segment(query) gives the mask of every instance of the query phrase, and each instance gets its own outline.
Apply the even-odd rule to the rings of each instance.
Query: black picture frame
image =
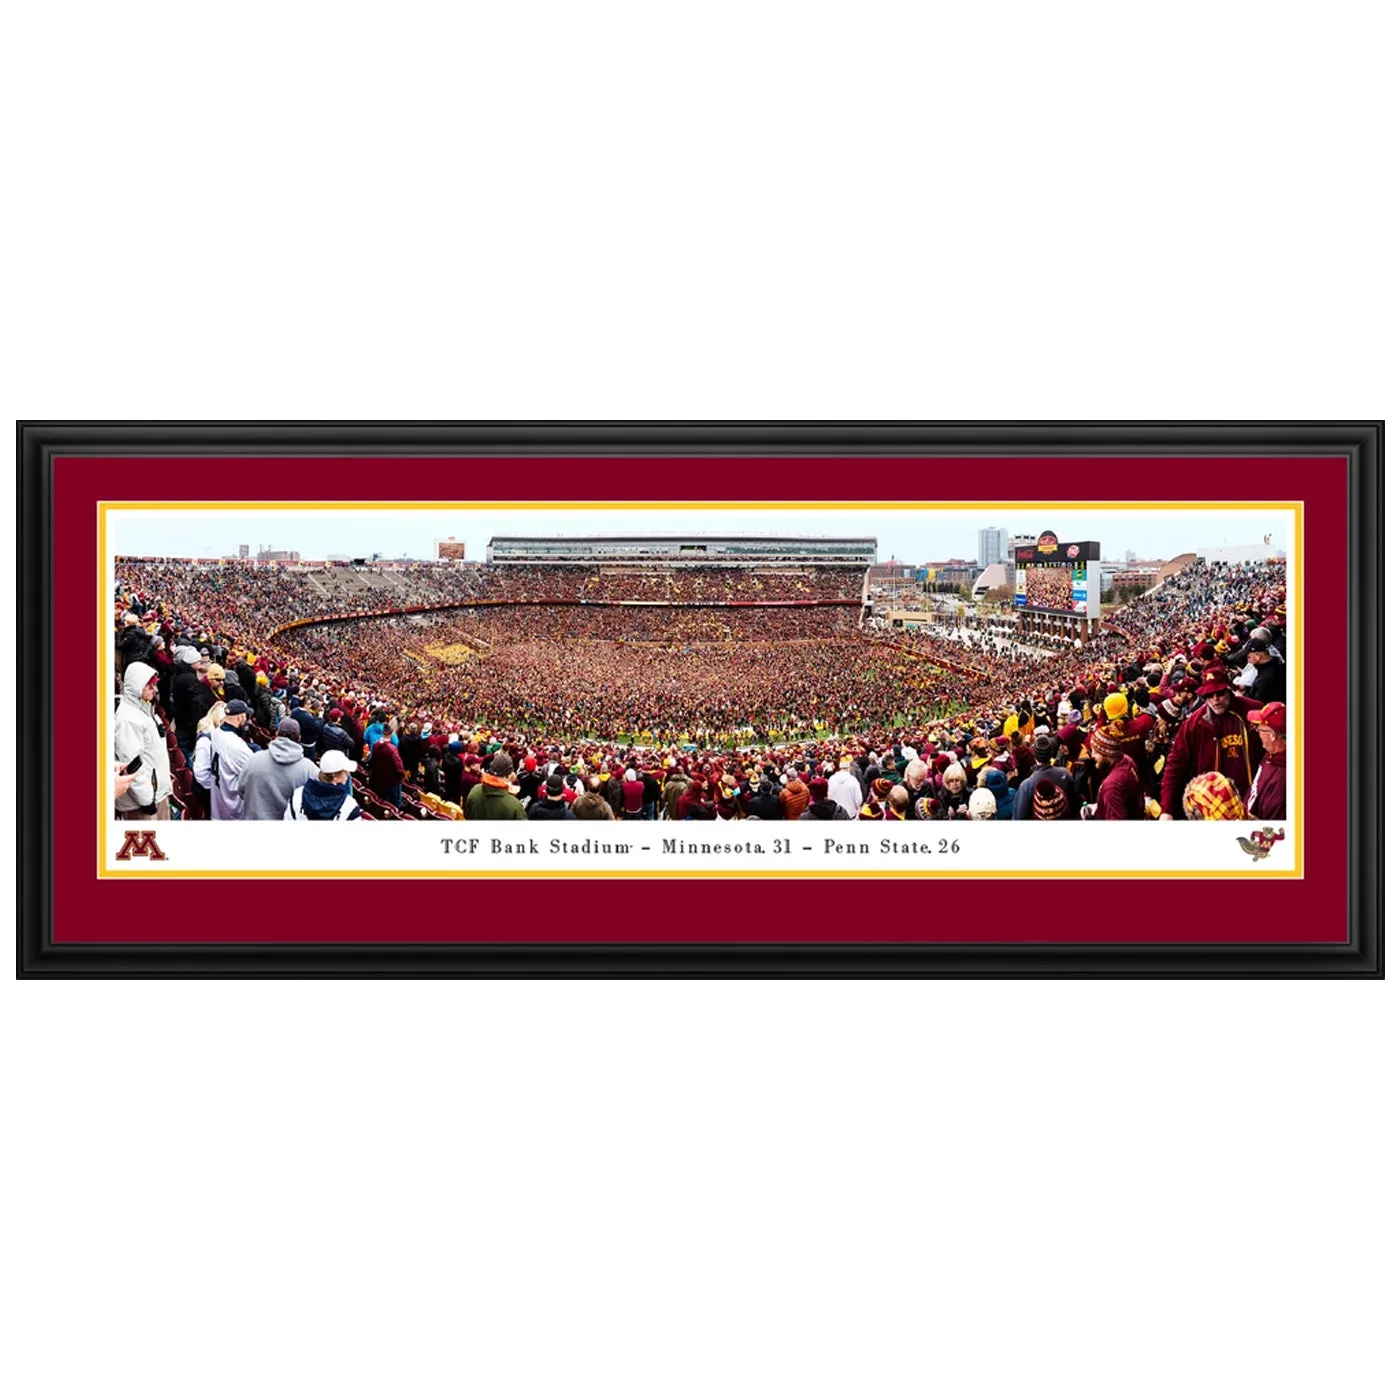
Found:
[[[810,422],[178,422],[22,421],[17,424],[18,564],[16,675],[20,735],[47,733],[46,692],[54,669],[52,460],[59,455],[539,455],[932,455],[1333,455],[1346,458],[1349,482],[1348,620],[1351,666],[1349,734],[1360,734],[1363,715],[1380,713],[1383,648],[1383,423],[1358,421]],[[525,945],[279,945],[63,944],[52,941],[53,799],[44,780],[44,745],[18,744],[17,975],[23,977],[1027,977],[1383,976],[1383,728],[1369,725],[1367,761],[1349,763],[1349,929],[1346,944],[930,945]]]

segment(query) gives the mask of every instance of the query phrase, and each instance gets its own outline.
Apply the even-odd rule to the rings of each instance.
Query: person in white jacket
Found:
[[[851,771],[849,758],[843,758],[840,767],[829,779],[827,797],[843,809],[849,818],[857,818],[864,801],[864,797],[860,781]]]
[[[241,788],[241,777],[255,750],[244,739],[240,731],[247,721],[250,711],[246,703],[240,700],[216,703],[200,722],[192,767],[196,781],[210,793],[212,820],[242,820],[244,800]]]
[[[145,662],[132,662],[124,672],[122,693],[116,706],[113,735],[114,759],[125,768],[139,755],[141,761],[133,775],[133,781],[116,800],[117,816],[125,820],[170,820],[169,797],[172,788],[168,752],[163,727],[153,711],[159,673]]]

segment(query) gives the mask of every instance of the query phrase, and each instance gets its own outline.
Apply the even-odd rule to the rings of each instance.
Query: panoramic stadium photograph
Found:
[[[107,817],[116,823],[785,822],[1249,822],[1256,849],[1288,814],[1290,591],[1302,527],[1291,508],[830,506],[771,509],[605,505],[553,508],[377,503],[300,508],[104,506],[102,530],[110,580],[109,646],[101,677]]]

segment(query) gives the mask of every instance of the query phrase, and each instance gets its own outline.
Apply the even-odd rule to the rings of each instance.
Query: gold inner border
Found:
[[[1304,503],[1293,501],[1120,502],[1106,501],[769,501],[612,501],[594,500],[374,501],[98,501],[99,556],[99,717],[97,829],[98,880],[145,879],[533,879],[691,880],[698,879],[1092,879],[1303,879],[1302,726],[1290,740],[1290,802],[1296,833],[1296,871],[1248,868],[1237,871],[961,871],[954,869],[883,871],[780,870],[666,871],[528,870],[256,871],[111,869],[107,860],[108,679],[113,665],[108,574],[107,519],[109,511],[392,510],[742,510],[785,509],[866,511],[879,510],[1042,510],[1047,511],[1088,510],[1289,510],[1294,516],[1292,574],[1298,596],[1288,598],[1293,659],[1290,663],[1301,677],[1303,617],[1301,594]]]

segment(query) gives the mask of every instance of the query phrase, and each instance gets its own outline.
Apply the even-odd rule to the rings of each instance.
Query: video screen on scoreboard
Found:
[[[437,555],[438,559],[457,560],[465,560],[465,545],[464,541],[448,540],[439,540],[437,544]]]
[[[1085,616],[1088,609],[1088,565],[1080,562],[1073,564],[1047,564],[1018,568],[1016,572],[1016,607],[1071,616]]]

